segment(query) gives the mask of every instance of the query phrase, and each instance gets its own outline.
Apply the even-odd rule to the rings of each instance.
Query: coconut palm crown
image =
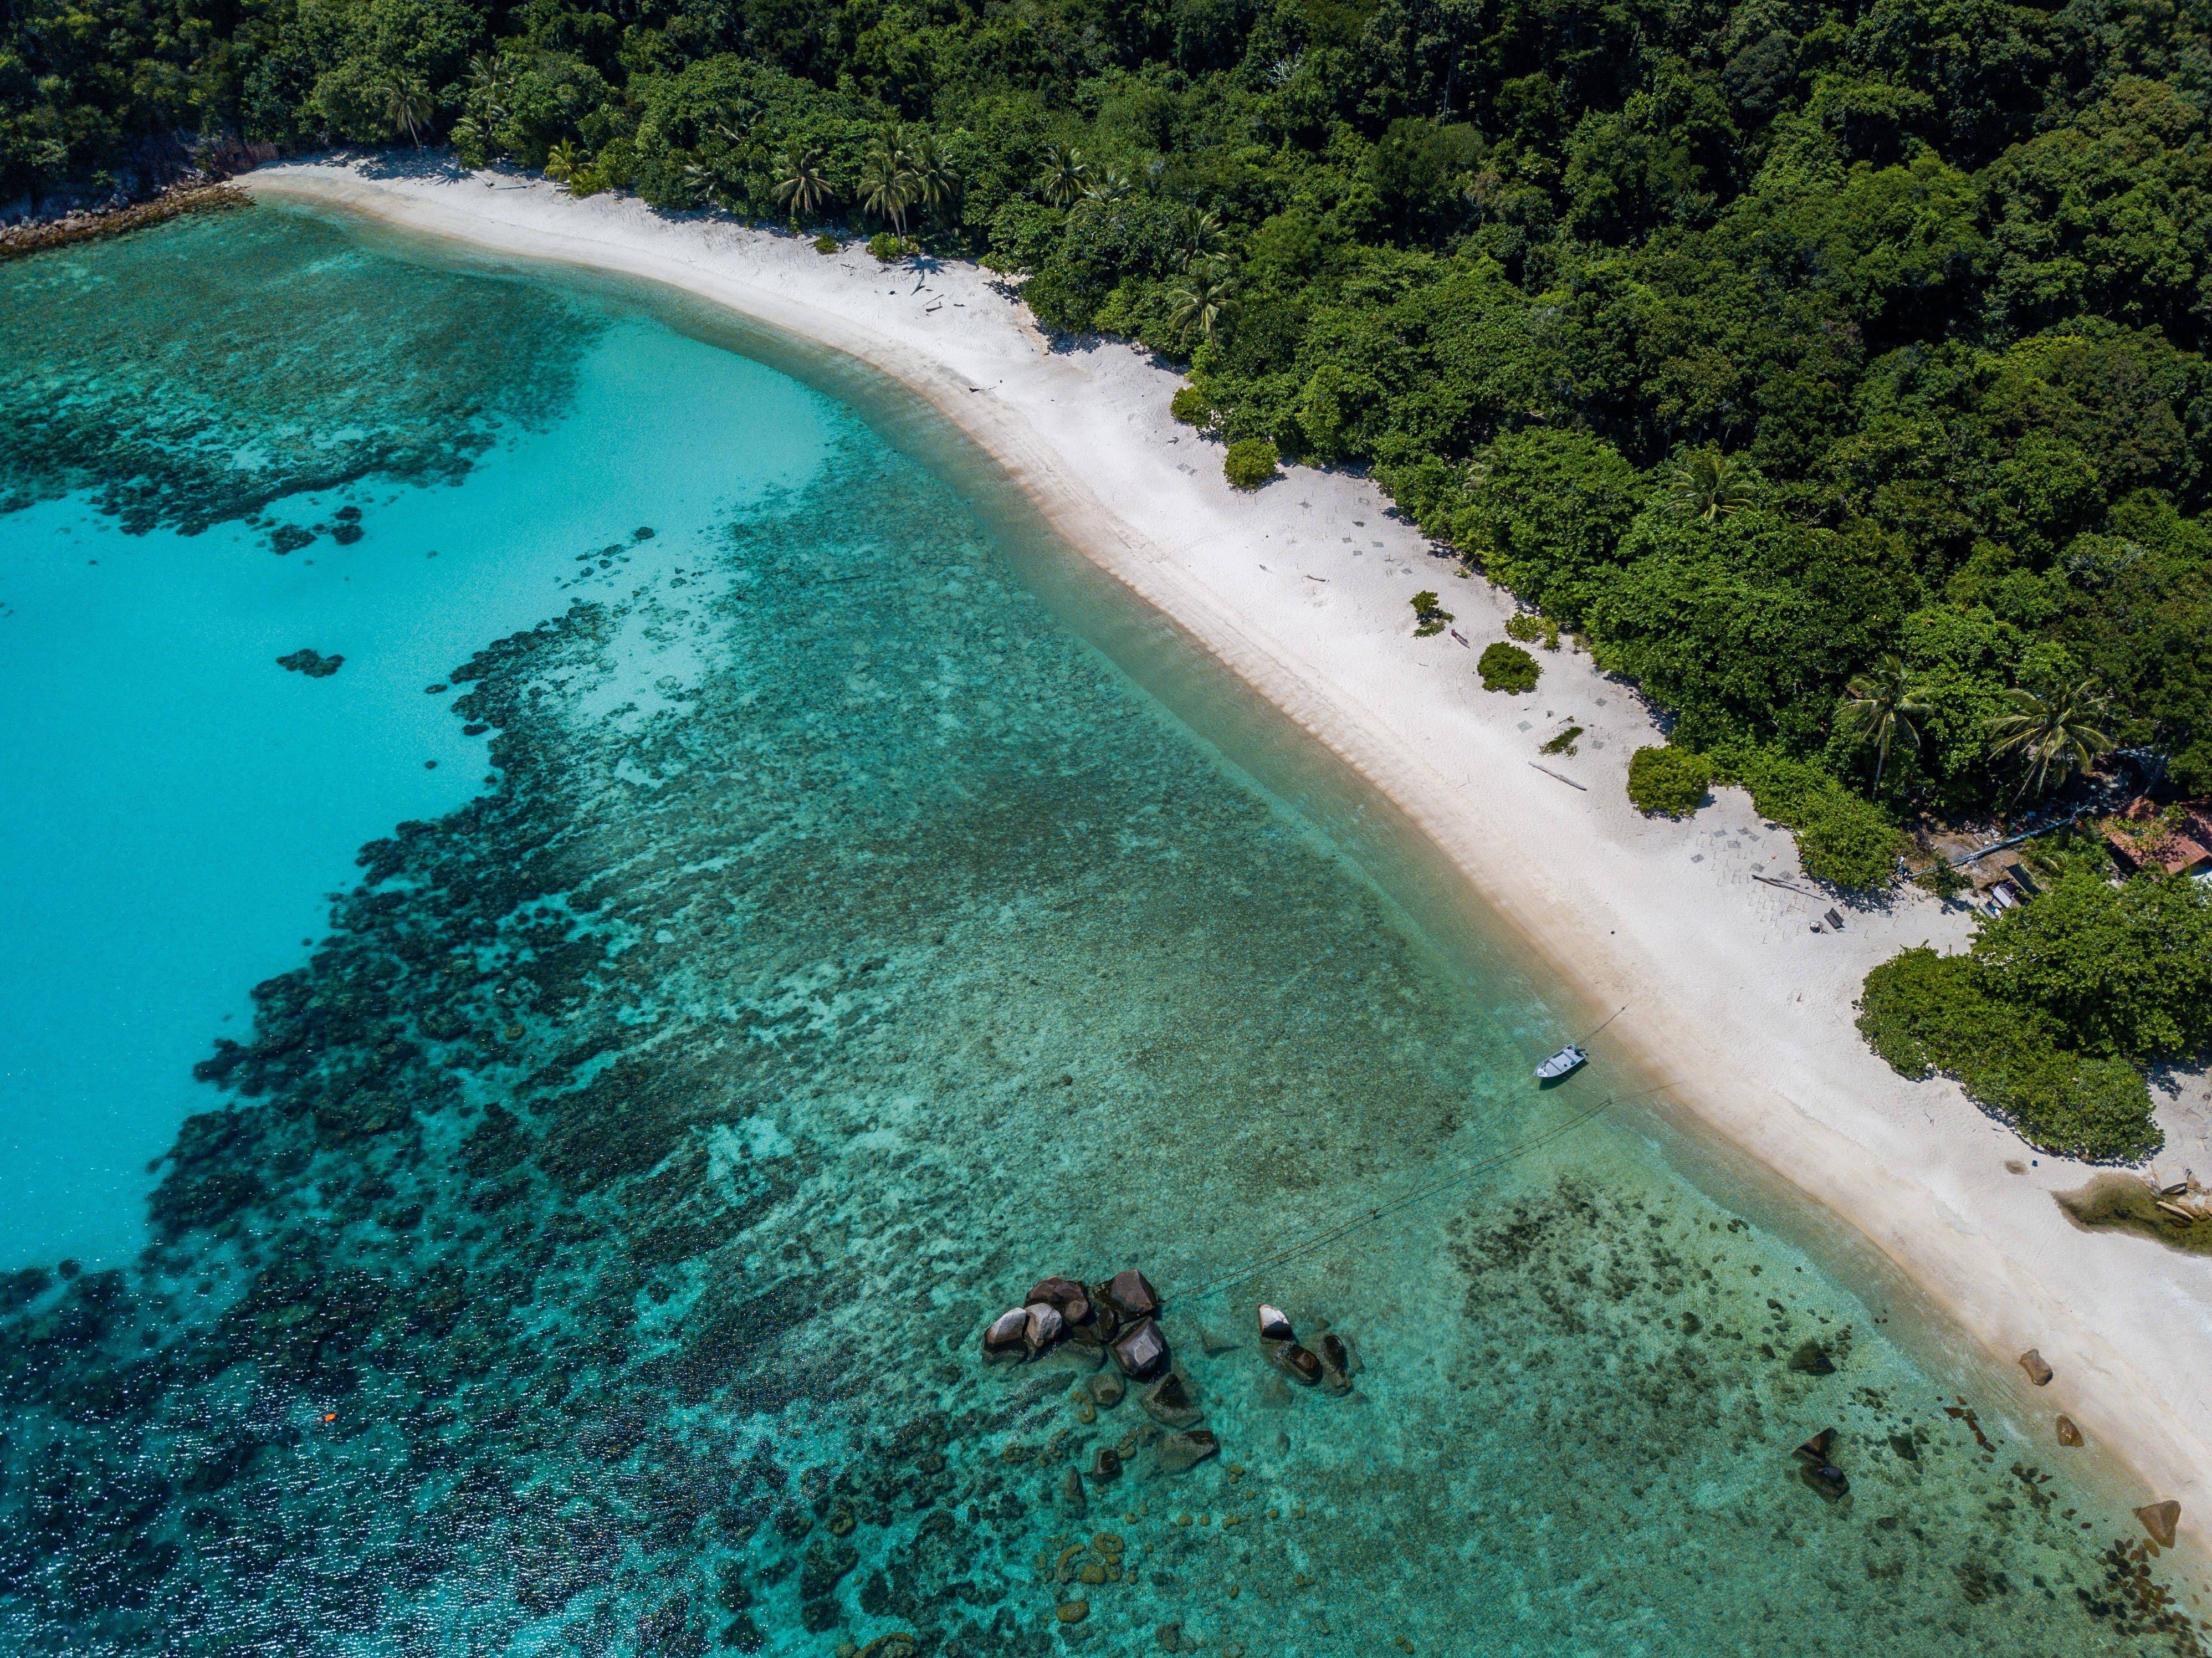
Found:
[[[2026,766],[2021,793],[2031,790],[2039,796],[2089,768],[2098,756],[2114,746],[2105,726],[2112,713],[2110,701],[2093,678],[2083,677],[2043,695],[2018,687],[2007,692],[2008,710],[1992,718],[1990,726],[1996,756],[2018,756]]]

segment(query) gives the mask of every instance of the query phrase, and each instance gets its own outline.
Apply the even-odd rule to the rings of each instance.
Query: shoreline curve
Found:
[[[1482,692],[1470,653],[1501,633],[1514,601],[1481,580],[1458,581],[1369,482],[1297,467],[1249,497],[1221,478],[1218,449],[1167,415],[1178,376],[1123,343],[1055,348],[989,274],[965,263],[881,267],[854,247],[825,258],[803,238],[699,216],[659,216],[632,198],[573,200],[549,183],[501,173],[362,168],[331,160],[264,167],[238,181],[252,196],[351,211],[403,229],[506,254],[619,274],[674,288],[860,362],[915,394],[994,460],[1058,535],[1230,670],[1404,813],[1593,1019],[1629,1004],[1607,1034],[1652,1075],[1673,1078],[1676,1112],[1844,1224],[1990,1358],[2001,1405],[2041,1447],[2062,1410],[2158,1497],[2183,1503],[2183,1552],[2202,1590],[2212,1507],[2212,1264],[2124,1236],[2081,1234],[2052,1199],[2095,1171],[2033,1152],[1943,1081],[1905,1082],[1865,1048],[1850,1008],[1863,972],[1901,947],[1963,941],[1967,920],[1915,892],[1816,935],[1806,925],[1828,902],[1796,898],[1757,878],[1797,873],[1794,849],[1732,788],[1687,821],[1644,820],[1622,787],[1629,753],[1658,732],[1639,698],[1576,653],[1545,657],[1543,683],[1527,698]],[[1415,641],[1407,600],[1425,586],[1459,616],[1447,635]],[[2057,1373],[2048,1388],[2009,1383],[2013,1356],[2034,1347]],[[1583,727],[1577,756],[1534,764],[1538,744],[1570,720]]]

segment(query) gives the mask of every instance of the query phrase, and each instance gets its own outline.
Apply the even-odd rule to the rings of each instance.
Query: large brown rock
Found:
[[[2067,1414],[2058,1413],[2055,1423],[2057,1442],[2063,1447],[2079,1448],[2084,1444],[2084,1438],[2079,1428]]]
[[[1090,1293],[1083,1284],[1073,1279],[1057,1276],[1046,1278],[1032,1287],[1025,1298],[1025,1303],[1047,1303],[1060,1310],[1065,1322],[1071,1326],[1084,1325],[1091,1316],[1092,1306]]]
[[[1164,1473],[1179,1473],[1218,1454],[1219,1448],[1218,1438],[1208,1430],[1198,1429],[1164,1436],[1153,1448],[1158,1467]]]
[[[2040,1387],[2047,1385],[2053,1379],[2053,1370],[2037,1349],[2031,1348],[2020,1356],[2018,1362],[2033,1384]]]
[[[1149,1380],[1165,1368],[1169,1359],[1169,1345],[1155,1321],[1146,1317],[1122,1335],[1113,1345],[1113,1356],[1124,1375],[1139,1381]]]
[[[1112,1306],[1127,1320],[1138,1321],[1152,1318],[1158,1312],[1160,1303],[1154,1288],[1139,1270],[1130,1269],[1119,1272],[1101,1289],[1098,1299]]]
[[[1018,1359],[1023,1356],[1029,1315],[1024,1308],[1016,1308],[1001,1314],[986,1330],[983,1339],[984,1351],[988,1358],[1005,1360]]]
[[[1267,1344],[1269,1358],[1276,1366],[1302,1385],[1313,1386],[1322,1379],[1323,1367],[1319,1357],[1310,1350],[1294,1341]]]
[[[1139,1395],[1142,1408],[1155,1420],[1171,1429],[1188,1429],[1196,1424],[1202,1414],[1180,1375],[1171,1370]]]
[[[1118,1405],[1125,1395],[1127,1384],[1118,1371],[1103,1370],[1090,1380],[1089,1389],[1098,1407],[1109,1409]]]

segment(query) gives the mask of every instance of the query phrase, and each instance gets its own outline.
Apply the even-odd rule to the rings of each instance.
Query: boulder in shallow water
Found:
[[[1798,1373],[1815,1376],[1825,1376],[1834,1373],[1836,1367],[1825,1346],[1817,1340],[1808,1339],[1798,1345],[1793,1351],[1789,1361],[1789,1369]]]
[[[1833,1463],[1830,1455],[1837,1436],[1832,1428],[1825,1428],[1797,1448],[1794,1454],[1801,1465],[1801,1478],[1829,1501],[1839,1498],[1849,1491],[1849,1480],[1841,1469]]]
[[[1340,1395],[1352,1390],[1351,1376],[1354,1363],[1347,1345],[1335,1333],[1324,1331],[1316,1342],[1315,1350],[1322,1365],[1322,1386],[1329,1393]]]
[[[1169,1357],[1168,1345],[1156,1321],[1146,1317],[1115,1341],[1112,1351],[1116,1362],[1124,1375],[1137,1380],[1148,1380],[1165,1367]]]
[[[1087,1511],[1087,1500],[1081,1476],[1075,1467],[1069,1467],[1064,1472],[1058,1487],[1058,1501],[1061,1510],[1079,1517]]]
[[[1123,1466],[1121,1456],[1115,1447],[1101,1446],[1096,1450],[1091,1470],[1091,1478],[1097,1483],[1109,1483],[1120,1478]]]
[[[1830,1461],[1830,1455],[1836,1436],[1833,1428],[1824,1428],[1798,1447],[1794,1454],[1800,1461],[1811,1464],[1825,1463]]]
[[[2172,1548],[2175,1543],[2181,1507],[2178,1500],[2169,1499],[2136,1509],[2135,1513],[2152,1540],[2163,1548]]]
[[[1185,1429],[1195,1425],[1202,1415],[1180,1374],[1171,1370],[1139,1394],[1139,1402],[1147,1414],[1170,1429]]]
[[[1127,1391],[1127,1384],[1118,1370],[1102,1370],[1090,1380],[1088,1386],[1092,1397],[1099,1407],[1110,1409],[1121,1402]]]
[[[2039,1387],[2046,1386],[2052,1379],[2054,1374],[2051,1367],[2036,1349],[2032,1348],[2021,1354],[2018,1362],[2033,1384]]]
[[[1127,1320],[1138,1321],[1150,1319],[1158,1312],[1160,1303],[1154,1288],[1139,1270],[1130,1269],[1119,1272],[1103,1287],[1097,1299],[1113,1306]]]
[[[1001,1314],[987,1329],[982,1339],[986,1357],[996,1359],[1014,1359],[1022,1356],[1028,1327],[1028,1315],[1025,1308],[1016,1308]]]
[[[1219,1447],[1218,1439],[1209,1430],[1197,1429],[1164,1436],[1153,1448],[1156,1463],[1162,1473],[1170,1474],[1179,1473],[1218,1454]]]
[[[1261,1303],[1257,1310],[1260,1333],[1263,1339],[1286,1342],[1294,1340],[1294,1332],[1287,1315],[1279,1309],[1267,1303]]]
[[[1848,1494],[1849,1480],[1839,1468],[1832,1464],[1824,1463],[1817,1466],[1807,1465],[1802,1471],[1803,1479],[1825,1497],[1832,1501]]]
[[[1322,1379],[1323,1367],[1318,1357],[1310,1350],[1294,1341],[1267,1343],[1270,1360],[1282,1371],[1303,1385],[1314,1386]]]
[[[1024,1310],[1026,1319],[1025,1342],[1032,1354],[1043,1352],[1064,1334],[1065,1322],[1058,1309],[1042,1302],[1029,1304]]]
[[[1025,1303],[1044,1303],[1060,1310],[1066,1322],[1072,1325],[1084,1322],[1090,1315],[1091,1300],[1089,1291],[1079,1282],[1063,1277],[1053,1276],[1042,1280],[1032,1287],[1024,1299]]]

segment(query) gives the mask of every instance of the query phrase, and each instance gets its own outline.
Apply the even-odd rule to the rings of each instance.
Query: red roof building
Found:
[[[2118,862],[2131,873],[2148,870],[2197,876],[2212,874],[2212,799],[2200,799],[2164,809],[2140,796],[2114,817],[2105,820],[2101,829]]]

